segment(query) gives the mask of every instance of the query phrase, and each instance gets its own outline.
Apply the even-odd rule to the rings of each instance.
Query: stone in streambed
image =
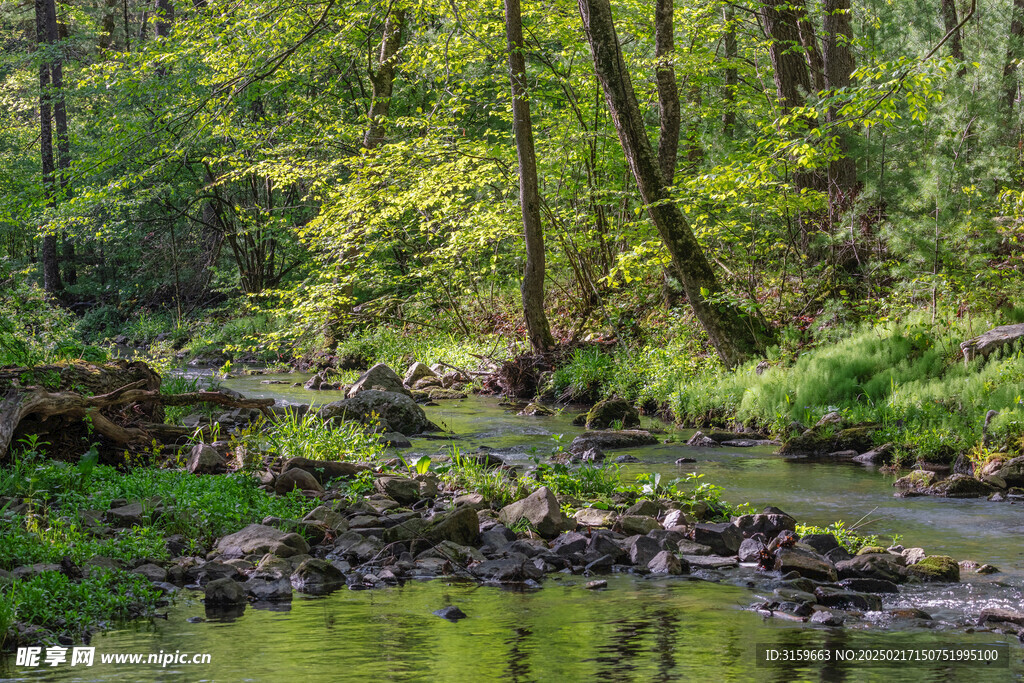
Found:
[[[736,554],[742,541],[742,534],[738,528],[730,523],[707,523],[694,525],[694,541],[702,545],[710,546],[715,554],[726,556]]]
[[[820,586],[815,589],[815,594],[820,604],[830,607],[859,609],[865,611],[880,611],[882,607],[882,601],[878,596],[825,586]]]
[[[645,536],[635,536],[629,544],[629,558],[631,563],[637,566],[646,567],[661,551],[660,545],[655,539]]]
[[[282,474],[294,468],[302,469],[313,475],[322,486],[335,478],[349,478],[357,476],[361,472],[371,468],[366,464],[321,460],[316,460],[300,457],[294,457],[287,460],[282,468]]]
[[[329,562],[321,559],[309,558],[301,563],[290,577],[292,586],[301,592],[312,594],[324,594],[341,587],[345,585],[345,577],[343,573]]]
[[[654,517],[634,515],[623,515],[618,520],[617,525],[621,530],[623,534],[628,536],[637,535],[645,535],[651,531],[662,528],[660,522]]]
[[[245,591],[242,585],[233,579],[227,578],[212,580],[206,584],[205,591],[205,604],[208,606],[226,606],[244,604],[246,603]]]
[[[414,362],[408,369],[403,378],[403,384],[407,387],[413,388],[420,380],[427,378],[435,378],[440,380],[437,374],[428,366],[421,362]]]
[[[350,398],[330,403],[320,408],[320,414],[324,419],[353,421],[368,425],[375,424],[384,431],[395,431],[405,435],[410,435],[428,431],[436,431],[436,426],[428,420],[421,406],[406,394],[386,391],[365,390]]]
[[[655,436],[644,430],[610,430],[606,431],[588,431],[575,438],[571,444],[569,450],[574,453],[581,453],[591,448],[598,448],[605,450],[620,448],[629,448],[657,444],[658,440]]]
[[[796,520],[791,516],[776,508],[768,507],[762,513],[737,516],[732,519],[732,524],[739,529],[743,537],[750,537],[759,532],[769,538],[773,538],[783,531],[796,531]]]
[[[806,551],[796,548],[781,548],[777,554],[774,569],[785,574],[793,571],[797,572],[800,576],[819,581],[832,582],[838,578],[835,566],[825,558],[815,553]]]
[[[718,441],[711,438],[700,431],[697,431],[686,443],[686,445],[699,448],[717,448],[721,447]]]
[[[910,576],[926,582],[960,582],[960,572],[958,563],[949,556],[928,556],[906,569]]]
[[[476,510],[470,507],[458,507],[446,514],[430,526],[425,532],[428,538],[436,542],[447,541],[466,546],[475,545],[480,534],[479,518]]]
[[[292,468],[287,471],[277,478],[274,485],[274,489],[280,496],[288,493],[295,489],[317,493],[323,492],[323,487],[312,474],[300,468]]]
[[[433,614],[444,619],[454,622],[456,622],[461,619],[467,618],[467,615],[462,610],[455,606],[447,606],[447,607],[434,611]]]
[[[955,474],[928,487],[924,492],[930,495],[951,498],[978,498],[987,496],[994,491],[989,485],[971,476],[962,474]]]
[[[412,479],[403,477],[391,476],[380,477],[375,480],[375,489],[380,493],[404,505],[410,505],[420,500],[420,483]]]
[[[600,401],[591,408],[587,415],[585,426],[587,430],[595,430],[610,429],[614,423],[619,423],[619,428],[628,430],[640,427],[640,420],[639,413],[625,400],[613,398]]]
[[[682,560],[671,552],[662,550],[648,563],[647,568],[652,574],[661,574],[678,575],[688,573],[689,569],[688,563],[684,566]]]
[[[1001,608],[984,608],[981,613],[978,622],[979,625],[993,624],[1001,624],[1005,623],[1014,624],[1018,626],[1024,626],[1024,612]]]
[[[401,378],[386,364],[378,363],[364,373],[349,390],[347,395],[350,399],[365,391],[374,390],[405,395],[410,395]]]
[[[575,513],[574,517],[577,523],[583,526],[596,527],[609,527],[613,525],[619,516],[613,511],[594,508],[582,508]]]
[[[499,520],[507,526],[514,526],[523,519],[529,522],[543,538],[552,539],[559,535],[562,531],[569,530],[575,526],[575,522],[570,520],[562,513],[555,495],[546,487],[541,487],[525,498],[503,507],[499,514]]]
[[[188,471],[194,474],[215,474],[224,471],[226,466],[226,460],[216,449],[207,444],[197,444],[192,449],[187,464]]]
[[[258,524],[251,524],[240,531],[221,538],[216,545],[216,549],[224,558],[239,557],[255,554],[260,555],[268,553],[283,558],[309,553],[309,546],[303,538],[297,534],[284,532],[275,528]]]

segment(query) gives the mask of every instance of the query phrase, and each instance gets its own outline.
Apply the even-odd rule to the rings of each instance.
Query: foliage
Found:
[[[848,528],[842,520],[838,520],[826,527],[801,524],[797,524],[796,532],[800,537],[815,534],[831,534],[850,554],[855,554],[862,548],[868,546],[878,546],[893,545],[898,542],[898,537],[894,536],[890,544],[886,544],[876,535],[866,535],[859,532],[856,524]]]
[[[233,438],[233,445],[243,447],[250,453],[266,453],[282,456],[286,458],[301,457],[316,460],[372,460],[377,458],[387,449],[379,442],[379,437],[366,427],[355,422],[345,421],[340,422],[323,418],[315,410],[299,415],[298,411],[289,410],[271,419],[261,418],[257,423]]]

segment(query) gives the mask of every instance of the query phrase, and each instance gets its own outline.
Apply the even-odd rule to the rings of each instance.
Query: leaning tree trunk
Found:
[[[543,229],[540,216],[540,201],[533,133],[526,84],[526,76],[520,0],[505,0],[506,28],[512,98],[513,123],[517,152],[520,183],[520,201],[524,232],[526,256],[521,291],[525,323],[530,343],[535,352],[542,353],[553,348],[555,344],[544,309],[545,255]]]
[[[609,0],[577,0],[593,56],[596,74],[601,84],[622,146],[649,214],[668,250],[695,313],[724,364],[731,367],[761,352],[769,335],[758,319],[744,315],[733,305],[715,300],[722,290],[712,269],[683,214],[667,193],[656,156],[651,146],[618,42]]]

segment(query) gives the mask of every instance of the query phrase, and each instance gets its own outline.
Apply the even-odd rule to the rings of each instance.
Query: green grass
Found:
[[[832,534],[838,542],[842,546],[851,554],[855,554],[864,547],[871,546],[877,546],[886,547],[897,544],[899,540],[899,536],[893,536],[888,542],[875,535],[860,533],[856,524],[851,527],[847,526],[841,519],[826,527],[801,524],[797,524],[796,533],[801,537],[814,534]]]
[[[314,412],[310,412],[300,417],[293,411],[288,411],[283,415],[277,416],[272,420],[262,419],[234,438],[236,444],[244,447],[249,454],[270,453],[287,457],[302,457],[314,460],[354,460],[365,461],[378,459],[387,449],[379,443],[379,437],[360,424],[347,421],[337,422],[324,419]]]

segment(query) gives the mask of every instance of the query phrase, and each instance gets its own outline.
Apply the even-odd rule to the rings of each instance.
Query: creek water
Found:
[[[803,522],[825,525],[842,518],[849,524],[865,517],[865,530],[886,538],[895,532],[903,545],[998,566],[1002,573],[989,576],[965,574],[962,584],[911,588],[885,599],[885,607],[919,607],[933,616],[932,622],[886,622],[882,616],[873,624],[833,630],[764,618],[749,608],[765,593],[749,587],[741,572],[719,583],[677,577],[656,579],[612,574],[604,591],[585,591],[583,577],[551,575],[539,590],[519,591],[440,580],[410,582],[400,587],[369,591],[339,591],[321,598],[300,596],[280,611],[250,609],[232,619],[211,614],[207,621],[198,593],[179,596],[164,619],[133,622],[93,638],[97,653],[211,653],[211,665],[103,665],[28,669],[0,663],[0,673],[15,680],[72,680],[465,681],[642,681],[665,680],[991,681],[1024,680],[1024,652],[1015,638],[965,629],[985,607],[1022,608],[1024,598],[1024,505],[973,500],[893,497],[892,477],[853,464],[810,462],[774,455],[771,448],[695,449],[682,445],[690,434],[646,419],[676,442],[623,450],[642,462],[623,466],[624,478],[657,471],[664,482],[692,471],[723,488],[726,501],[778,506]],[[522,417],[500,405],[497,398],[473,396],[426,408],[429,418],[452,433],[451,440],[414,439],[413,455],[489,447],[511,463],[524,463],[583,431],[571,425],[571,408],[551,417]],[[848,662],[817,662],[768,667],[755,658],[755,647],[871,647],[879,646],[1007,645],[1009,667],[903,664],[880,667]],[[311,392],[287,385],[307,377],[293,375],[241,377],[223,383],[251,397],[270,397],[289,403],[321,403],[339,399],[337,392]],[[453,624],[433,615],[433,610],[457,604],[469,617]],[[697,461],[678,467],[674,461],[684,455]],[[289,384],[267,385],[264,380],[281,380]]]

